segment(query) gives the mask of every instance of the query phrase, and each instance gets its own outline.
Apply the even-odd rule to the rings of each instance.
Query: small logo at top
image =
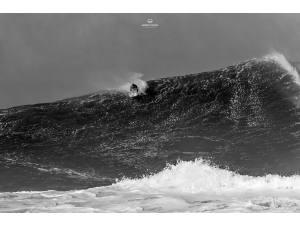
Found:
[[[148,17],[147,22],[148,24],[152,24],[153,23],[153,19],[149,18]]]
[[[147,18],[149,19],[146,19],[146,23],[141,24],[142,27],[145,28],[155,28],[159,27],[159,24],[153,22],[155,21],[151,18]]]

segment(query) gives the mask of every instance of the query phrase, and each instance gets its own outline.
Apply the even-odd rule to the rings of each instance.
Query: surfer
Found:
[[[130,87],[130,91],[129,96],[132,97],[138,96],[139,92],[138,86],[137,85],[133,83]]]

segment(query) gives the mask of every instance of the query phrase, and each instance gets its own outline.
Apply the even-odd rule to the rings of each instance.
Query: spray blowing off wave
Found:
[[[187,162],[179,162],[177,165],[169,166],[159,173],[139,179],[125,179],[107,187],[92,188],[87,190],[62,192],[51,191],[41,192],[32,192],[6,193],[0,194],[1,204],[2,211],[9,212],[12,203],[18,199],[17,209],[20,211],[43,212],[43,211],[54,212],[63,208],[67,211],[78,212],[138,212],[142,211],[163,212],[170,212],[175,211],[180,212],[207,211],[248,211],[265,210],[274,211],[278,210],[297,211],[300,209],[300,176],[283,177],[276,175],[270,175],[259,177],[245,176],[223,169],[212,166],[201,159]],[[16,207],[15,203],[12,207]]]
[[[276,52],[274,52],[264,57],[264,59],[277,62],[279,65],[287,71],[287,73],[293,76],[295,82],[299,85],[300,85],[300,77],[296,68],[292,65],[291,64],[286,58],[283,54]]]

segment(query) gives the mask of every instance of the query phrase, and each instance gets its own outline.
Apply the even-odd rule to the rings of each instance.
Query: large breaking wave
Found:
[[[142,87],[144,95],[133,98],[128,97],[127,92],[130,82],[123,86],[121,91],[106,91],[51,103],[23,106],[0,111],[0,165],[1,179],[0,210],[7,212],[48,212],[52,211],[105,212],[119,212],[228,211],[299,211],[300,201],[300,124],[299,97],[300,90],[298,69],[281,54],[277,53],[258,59],[253,59],[215,71],[153,80],[145,82],[136,76],[135,82]]]

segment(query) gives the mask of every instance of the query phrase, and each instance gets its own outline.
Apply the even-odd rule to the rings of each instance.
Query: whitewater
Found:
[[[221,70],[194,75],[144,82],[139,74],[135,75],[134,82],[140,86],[143,94],[141,98],[131,99],[126,95],[131,82],[122,85],[120,92],[100,94],[58,102],[51,108],[47,105],[11,109],[12,119],[3,111],[4,119],[0,120],[0,127],[5,134],[0,137],[0,142],[6,152],[0,155],[0,160],[4,166],[0,169],[9,175],[12,169],[20,172],[22,177],[34,176],[26,185],[11,176],[11,186],[0,186],[3,191],[18,186],[18,191],[4,191],[0,192],[0,212],[169,212],[300,212],[300,194],[299,141],[300,133],[299,90],[300,80],[298,71],[282,54],[274,53],[259,59],[253,59]],[[46,111],[43,122],[46,116],[59,122],[59,126],[50,129],[37,127],[35,121],[18,119],[37,112],[36,119]],[[54,147],[48,140],[60,141],[57,133],[64,126],[68,127],[59,147]],[[32,124],[32,130],[23,137],[18,126],[22,122]],[[59,107],[64,118],[53,116],[48,112]],[[75,123],[70,119],[76,116],[76,123],[83,123],[82,127],[73,128]],[[16,142],[28,149],[15,150]],[[47,181],[56,188],[49,188]],[[82,118],[77,116],[85,110]],[[77,112],[72,116],[66,113]],[[95,114],[93,108],[99,109]],[[99,122],[99,130],[95,121]]]
[[[218,168],[200,159],[187,162],[180,162],[176,165],[171,165],[159,173],[140,179],[124,179],[110,186],[62,192],[56,191],[30,192],[0,193],[0,211],[3,212],[299,212],[300,208],[300,176],[283,177],[278,175],[268,175],[261,177],[244,176],[227,170]]]

